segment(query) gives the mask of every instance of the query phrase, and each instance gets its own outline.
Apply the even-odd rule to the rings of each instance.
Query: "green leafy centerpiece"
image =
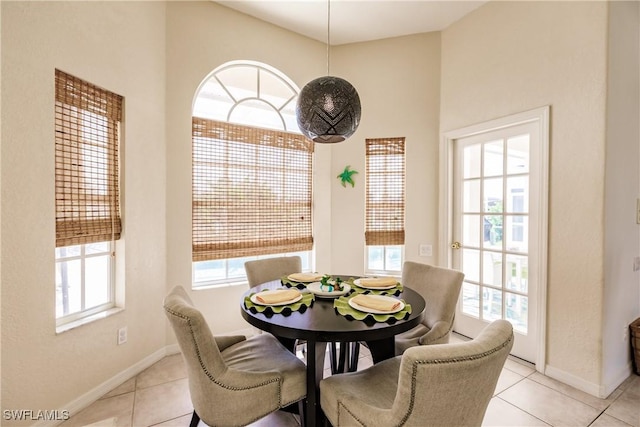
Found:
[[[344,289],[343,285],[343,281],[339,276],[333,279],[328,275],[324,275],[321,279],[320,284],[321,282],[320,289],[327,292],[338,292]]]

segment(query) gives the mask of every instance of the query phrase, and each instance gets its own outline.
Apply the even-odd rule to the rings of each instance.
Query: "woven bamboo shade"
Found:
[[[366,212],[365,237],[366,245],[404,245],[405,234],[404,229],[405,207],[405,137],[393,138],[366,139]]]
[[[312,205],[312,163],[313,143],[301,135],[274,130],[261,129],[235,124],[194,117],[192,123],[193,136],[192,215],[192,261],[200,261],[310,250],[313,244],[311,211]]]
[[[121,228],[119,197],[119,167],[118,162],[119,128],[122,117],[122,97],[59,70],[55,70],[55,177],[56,201],[56,247],[115,240],[120,238]]]

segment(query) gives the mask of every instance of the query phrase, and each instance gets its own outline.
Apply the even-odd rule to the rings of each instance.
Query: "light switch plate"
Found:
[[[432,245],[428,244],[420,244],[419,247],[419,256],[428,257],[432,256]]]

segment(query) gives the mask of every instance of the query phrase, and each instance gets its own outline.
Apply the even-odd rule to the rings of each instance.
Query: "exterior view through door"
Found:
[[[442,241],[448,244],[445,259],[450,266],[465,273],[465,278],[457,307],[454,331],[473,338],[489,323],[500,318],[512,322],[516,338],[511,354],[536,364],[541,371],[544,359],[544,331],[546,284],[547,186],[548,109],[545,108],[449,133],[444,137],[449,188],[446,202],[449,234]]]

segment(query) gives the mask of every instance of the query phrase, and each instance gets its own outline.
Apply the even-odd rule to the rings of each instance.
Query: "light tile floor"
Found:
[[[599,399],[536,372],[532,365],[511,357],[507,361],[499,379],[494,396],[488,407],[483,426],[581,426],[602,427],[629,426],[640,427],[640,376],[632,375],[606,399]],[[64,427],[90,426],[95,427],[180,427],[189,425],[192,410],[186,375],[181,354],[166,357],[141,373],[110,392],[60,425]],[[298,417],[281,410],[253,424],[252,427],[299,427]],[[359,369],[364,369],[373,363],[366,347],[361,347]]]

